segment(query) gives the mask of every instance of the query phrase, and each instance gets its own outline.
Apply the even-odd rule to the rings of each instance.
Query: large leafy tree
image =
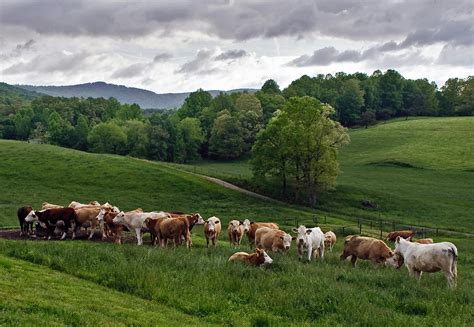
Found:
[[[201,128],[199,119],[187,117],[180,121],[178,125],[182,138],[184,145],[184,162],[196,159],[200,157],[198,151],[200,146],[204,139],[204,136]]]
[[[346,126],[350,126],[355,124],[360,118],[361,110],[364,105],[364,92],[365,91],[361,90],[359,81],[355,79],[349,79],[343,83],[342,90],[340,96],[337,98],[336,103],[337,112],[339,117],[339,121]]]
[[[125,152],[127,141],[127,136],[123,129],[119,126],[113,122],[108,122],[104,123],[101,123],[93,127],[90,132],[88,138],[89,147],[91,151],[96,152],[107,153],[124,154]]]
[[[224,110],[218,114],[218,116],[214,122],[209,143],[209,152],[210,156],[221,159],[235,159],[242,155],[244,149],[243,132],[240,121],[227,110]]]
[[[181,119],[188,117],[197,117],[203,109],[210,106],[212,100],[212,96],[209,92],[199,89],[198,90],[189,94],[181,108],[178,110],[178,114]]]

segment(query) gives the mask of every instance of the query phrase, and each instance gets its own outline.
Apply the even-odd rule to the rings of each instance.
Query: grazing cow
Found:
[[[311,261],[311,257],[318,255],[322,261],[324,257],[324,250],[325,246],[324,244],[325,238],[324,234],[319,227],[307,228],[303,225],[301,225],[297,228],[292,229],[297,235],[296,242],[298,249],[299,258],[302,259],[304,252],[307,251],[308,255],[308,261]]]
[[[274,223],[264,222],[254,222],[247,219],[245,219],[243,223],[244,231],[246,234],[248,238],[249,244],[250,246],[255,245],[255,240],[257,228],[258,229],[262,227],[265,227],[277,230],[280,229],[278,225]]]
[[[218,217],[212,216],[205,221],[204,226],[204,234],[206,239],[207,247],[209,247],[209,242],[211,239],[213,246],[216,246],[218,237],[221,231],[221,225],[220,220]]]
[[[148,231],[147,227],[144,221],[146,218],[150,218],[155,219],[160,218],[169,217],[168,213],[162,212],[152,212],[144,213],[141,209],[139,210],[130,211],[125,213],[122,211],[115,216],[112,221],[116,224],[121,224],[127,227],[130,231],[135,230],[138,245],[143,245],[143,232]]]
[[[236,220],[231,220],[228,225],[228,235],[231,248],[233,246],[240,246],[241,240],[244,232],[244,228],[241,221]]]
[[[330,231],[329,231],[324,234],[325,239],[324,244],[325,242],[325,247],[329,248],[329,250],[331,253],[334,245],[335,245],[336,241],[336,236],[334,232]]]
[[[228,261],[231,262],[239,261],[242,262],[252,265],[257,266],[271,264],[273,261],[270,257],[264,250],[257,248],[255,252],[250,254],[245,252],[238,252],[229,257]]]
[[[411,230],[404,230],[400,231],[394,231],[387,234],[386,240],[394,242],[399,235],[402,238],[407,239],[413,237],[415,233]]]
[[[419,239],[414,241],[415,243],[424,244],[433,244],[434,242],[432,238],[427,238],[423,239]]]
[[[124,228],[124,226],[120,224],[113,223],[113,219],[118,213],[114,211],[109,211],[105,209],[101,209],[99,213],[96,217],[101,227],[102,233],[102,239],[104,240],[108,237],[114,237],[115,243],[121,244],[122,233]]]
[[[42,206],[42,210],[48,209],[52,209],[63,208],[63,206],[49,203],[47,202],[43,202]]]
[[[266,250],[270,250],[274,252],[283,251],[288,251],[291,245],[291,241],[295,239],[295,238],[288,234],[280,230],[270,228],[266,227],[261,227],[257,229],[255,236],[255,241],[256,247]]]
[[[425,272],[429,273],[443,271],[447,279],[448,287],[452,289],[456,287],[457,271],[457,264],[458,252],[456,246],[449,242],[444,242],[429,244],[423,244],[413,243],[398,236],[395,242],[395,252],[404,258],[404,263],[408,270],[410,275],[420,280],[422,273]]]
[[[181,235],[189,233],[189,229],[186,220],[179,219],[173,218],[160,218],[156,219],[146,218],[145,223],[152,232],[152,242],[154,237],[157,238],[160,243],[161,247],[166,247],[169,239],[172,239],[175,247],[181,243]],[[186,242],[188,248],[190,246],[189,242]],[[190,239],[187,236],[186,239]]]
[[[33,232],[33,223],[31,222],[25,222],[25,219],[32,210],[33,210],[31,206],[26,206],[19,208],[17,211],[17,216],[19,221],[20,227],[20,236],[26,236]]]
[[[364,237],[357,235],[350,235],[345,238],[344,249],[340,259],[344,260],[351,255],[351,262],[354,268],[355,267],[357,259],[365,260],[369,260],[376,264],[384,264],[388,266],[394,266],[398,268],[395,253],[381,240],[369,237]]]
[[[62,235],[61,240],[66,238],[67,232],[69,228],[73,227],[73,238],[75,237],[74,232],[74,224],[77,219],[76,214],[74,209],[70,208],[59,208],[55,209],[49,209],[36,212],[32,209],[25,219],[26,222],[30,222],[37,221],[42,227],[46,228],[49,240],[51,237],[51,227],[56,225],[57,222],[61,220],[64,222],[64,230]]]

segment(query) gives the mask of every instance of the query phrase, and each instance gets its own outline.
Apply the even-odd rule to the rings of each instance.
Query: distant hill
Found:
[[[0,102],[5,102],[14,99],[28,101],[32,100],[43,95],[45,95],[34,91],[7,84],[7,83],[0,82]]]
[[[120,102],[130,104],[137,103],[142,109],[170,109],[180,107],[190,92],[176,93],[170,93],[158,94],[148,90],[120,85],[109,84],[104,82],[95,82],[82,84],[66,86],[44,86],[22,85],[17,85],[17,87],[30,91],[40,92],[51,96],[70,97],[91,97],[96,98],[101,97],[105,98],[114,97]],[[255,89],[235,89],[237,90],[223,91],[231,93],[246,90],[249,92],[255,92]],[[215,97],[221,91],[215,90],[208,91]]]

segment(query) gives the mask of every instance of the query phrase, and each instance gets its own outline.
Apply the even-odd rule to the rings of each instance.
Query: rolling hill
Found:
[[[173,109],[181,106],[190,92],[158,94],[148,90],[120,85],[116,85],[103,82],[96,82],[83,84],[64,86],[46,86],[18,85],[17,87],[27,90],[38,92],[53,96],[64,97],[90,97],[97,98],[101,97],[105,98],[114,97],[121,103],[130,104],[136,103],[143,109]],[[224,91],[229,93],[247,90],[250,92],[256,91],[252,89],[235,89],[237,90]],[[209,91],[214,97],[222,91],[214,90]]]

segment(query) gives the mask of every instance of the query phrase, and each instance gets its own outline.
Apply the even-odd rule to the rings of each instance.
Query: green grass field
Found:
[[[348,262],[338,261],[343,244],[341,233],[333,253],[327,253],[324,262],[303,263],[298,260],[294,246],[288,254],[271,254],[275,264],[265,269],[227,263],[227,258],[237,250],[230,248],[224,231],[217,249],[205,249],[202,228],[198,225],[193,232],[193,250],[152,248],[146,235],[143,248],[130,241],[122,245],[83,241],[19,241],[0,239],[0,324],[13,325],[202,325],[264,326],[269,325],[345,325],[368,326],[392,325],[417,326],[471,326],[474,314],[474,240],[468,237],[434,237],[436,241],[448,240],[457,245],[459,252],[459,277],[457,290],[449,291],[443,274],[425,274],[420,283],[410,278],[406,269],[377,268],[366,262],[360,262],[354,270]],[[125,210],[141,207],[147,210],[172,210],[199,212],[205,217],[217,214],[224,223],[234,218],[278,221],[287,231],[294,223],[294,218],[311,225],[313,212],[307,208],[260,200],[222,187],[169,165],[119,156],[91,154],[51,146],[0,140],[0,227],[17,226],[16,209],[27,203],[39,208],[43,201],[67,205],[72,200],[110,202]],[[337,191],[331,194],[335,201],[324,200],[323,205],[329,216],[328,224],[321,227],[339,232],[341,227],[351,225],[344,219],[363,210],[352,206],[351,202],[370,195],[383,207],[382,216],[397,217],[397,210],[411,215],[407,218],[418,223],[417,215],[425,208],[427,217],[431,215],[437,224],[448,216],[452,221],[442,226],[472,231],[472,173],[452,158],[452,169],[418,169],[372,163],[386,159],[375,154],[349,162],[351,148],[347,146],[342,155],[343,174]],[[379,126],[370,129],[351,132],[354,147],[358,144],[357,134],[378,131]],[[371,235],[376,235],[378,230],[363,230]],[[249,250],[245,241],[241,250]],[[404,202],[411,196],[415,197],[412,202]],[[396,159],[405,162],[407,158],[401,156]],[[391,197],[398,189],[402,194]],[[449,194],[451,201],[444,200]]]
[[[451,117],[447,118],[425,118],[405,120],[394,120],[366,129],[350,130],[351,144],[343,148],[340,154],[341,173],[338,178],[336,190],[322,195],[317,209],[324,214],[337,215],[343,218],[364,218],[378,220],[394,221],[406,224],[415,224],[470,232],[474,231],[474,187],[474,117]],[[181,169],[212,176],[247,186],[252,177],[251,168],[247,161],[213,163],[205,162],[190,165],[176,165]],[[362,200],[371,200],[379,205],[379,210],[367,210],[361,207]],[[269,190],[270,195],[275,188]]]

